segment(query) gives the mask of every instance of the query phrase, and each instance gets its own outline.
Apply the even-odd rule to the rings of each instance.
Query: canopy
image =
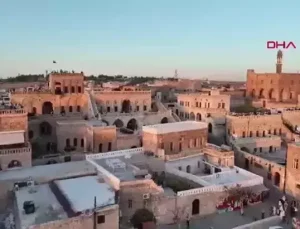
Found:
[[[14,131],[10,132],[0,132],[0,145],[6,145],[17,144],[24,143],[25,139],[24,138],[24,131],[20,131],[16,132],[17,131]]]

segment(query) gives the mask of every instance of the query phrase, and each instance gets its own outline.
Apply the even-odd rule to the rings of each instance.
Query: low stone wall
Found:
[[[280,216],[275,216],[267,218],[260,220],[247,224],[243,225],[233,228],[234,229],[266,229],[273,226],[277,226],[281,225],[281,220]]]

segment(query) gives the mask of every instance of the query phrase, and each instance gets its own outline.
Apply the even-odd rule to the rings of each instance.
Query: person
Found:
[[[190,217],[188,213],[186,221],[187,227],[187,229],[190,229]]]
[[[261,215],[261,219],[264,219],[265,217],[265,212],[266,211],[262,210]]]
[[[240,211],[240,212],[243,217],[244,213],[244,208],[243,204],[241,204]]]

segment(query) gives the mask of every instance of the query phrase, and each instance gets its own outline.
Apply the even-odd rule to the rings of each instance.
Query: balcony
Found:
[[[0,155],[14,154],[21,153],[30,153],[31,151],[31,147],[30,143],[23,143],[21,144],[4,145],[1,145],[0,148]]]

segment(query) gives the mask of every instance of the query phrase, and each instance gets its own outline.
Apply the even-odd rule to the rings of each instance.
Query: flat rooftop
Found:
[[[96,207],[103,207],[115,204],[115,192],[112,187],[105,183],[100,181],[97,176],[84,176],[86,177],[72,178],[74,179],[59,180],[55,181],[55,182],[60,190],[70,203],[71,207],[74,212],[82,212],[86,210],[90,210],[94,208],[94,197],[96,197]]]
[[[95,167],[86,161],[75,161],[77,162],[72,162],[56,164],[38,166],[34,166],[30,168],[23,168],[14,170],[4,171],[0,172],[0,181],[18,181],[30,178],[34,180],[38,180],[40,179],[44,181],[70,177],[77,176],[92,175],[97,173]]]
[[[148,166],[151,164],[155,164],[157,166],[164,166],[164,162],[161,160],[157,158],[147,156],[143,153],[140,154],[135,154],[128,156],[127,155],[123,156],[118,156],[109,158],[97,159],[93,159],[94,162],[101,166],[122,181],[129,181],[143,179],[143,178],[136,177],[135,175],[141,171],[145,171],[146,174],[148,170]]]
[[[241,174],[239,171],[237,174],[236,169],[232,169],[227,171],[226,171],[215,174],[210,175],[206,176],[201,176],[201,180],[202,179],[212,185],[223,185],[228,184],[237,183],[248,180],[254,177],[254,176],[252,177],[250,173],[249,176],[245,174]]]
[[[48,183],[43,185],[23,188],[15,192],[16,201],[18,214],[20,221],[20,225],[22,229],[28,228],[28,227],[33,225],[45,223],[56,220],[67,218],[67,215],[57,200],[55,196],[50,189]],[[23,207],[24,201],[33,201],[35,205],[35,212],[32,214],[25,214]]]
[[[155,134],[164,134],[176,132],[189,131],[193,130],[206,129],[208,128],[208,124],[206,122],[188,121],[182,121],[184,122],[180,122],[161,124],[151,125],[147,126],[143,126],[143,132],[145,132]]]

